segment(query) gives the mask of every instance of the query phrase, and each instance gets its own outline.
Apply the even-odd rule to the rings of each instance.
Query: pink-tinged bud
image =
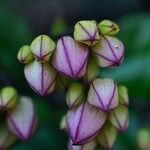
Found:
[[[89,46],[96,44],[100,39],[99,33],[98,31],[98,27],[96,22],[92,20],[91,21],[85,20],[84,21],[80,21],[76,23],[74,31],[74,37],[76,41],[86,44]]]
[[[117,135],[117,129],[113,126],[112,125],[107,123],[104,127],[100,132],[97,137],[98,141],[100,144],[101,145],[106,149],[109,150],[111,150],[115,142]]]
[[[128,90],[125,86],[121,85],[122,86],[118,86],[119,102],[124,105],[129,105],[129,101]]]
[[[35,61],[31,63],[26,65],[24,71],[25,77],[28,83],[33,90],[40,95],[43,96],[50,94],[54,89],[55,85],[55,80],[56,76],[55,72],[50,65],[51,64],[44,62],[46,63],[42,63]]]
[[[68,150],[95,150],[97,145],[96,141],[94,140],[93,140],[86,144],[82,145],[72,145],[71,139],[68,143]]]
[[[108,118],[112,125],[113,125],[118,129],[121,131],[125,131],[128,127],[129,123],[129,112],[127,107],[123,105],[118,105],[120,106],[116,108],[116,109],[109,113],[109,114]]]
[[[67,122],[66,118],[67,120],[66,114],[62,116],[64,117],[61,118],[60,125],[60,130],[62,130],[66,131],[67,129]]]
[[[0,150],[5,150],[15,142],[16,140],[15,136],[10,133],[6,127],[1,125],[0,130]]]
[[[51,38],[46,35],[41,35],[39,36],[35,39],[33,41],[31,44],[31,45],[30,49],[33,54],[38,61],[42,61],[46,62],[44,61],[49,61],[51,55],[55,48],[55,43]]]
[[[88,143],[90,140],[94,139],[97,134],[104,124],[106,120],[106,114],[100,110],[96,108],[93,107],[87,103],[83,103],[76,108],[74,108],[69,110],[67,116],[67,126],[70,137],[72,141],[73,145],[79,145]]]
[[[116,37],[108,36],[101,36],[101,38],[100,42],[93,46],[92,49],[93,50],[95,55],[97,59],[97,61],[100,67],[115,67],[120,65],[123,60],[124,56],[124,46],[122,42],[118,39]]]
[[[82,45],[77,42],[75,42],[73,38],[68,36],[65,36],[58,40],[57,45],[56,52],[55,50],[54,55],[52,63],[53,65],[56,69],[58,71],[62,74],[73,79],[77,79],[81,77],[85,74],[86,70],[86,69],[88,58],[89,51],[87,47]]]
[[[15,135],[23,141],[27,140],[33,133],[34,129],[35,131],[36,119],[35,110],[32,102],[30,98],[26,97],[21,97],[17,105],[8,115],[7,122],[9,130]]]
[[[69,108],[71,108],[77,106],[82,103],[82,102],[84,99],[84,88],[81,83],[77,82],[73,83],[69,86],[66,97],[66,102]]]
[[[116,108],[118,105],[118,93],[117,86],[113,80],[109,78],[107,78],[101,79],[100,78],[93,80],[91,83],[90,88],[88,94],[88,102],[92,105],[104,111],[109,111]]]

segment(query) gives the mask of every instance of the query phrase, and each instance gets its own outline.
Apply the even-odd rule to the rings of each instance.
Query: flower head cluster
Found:
[[[109,20],[104,20],[97,24],[97,22],[93,20],[86,20],[84,21],[80,21],[75,24],[74,31],[74,38],[70,36],[64,36],[59,39],[56,44],[51,38],[45,35],[40,35],[32,42],[30,46],[23,46],[18,53],[18,58],[20,62],[25,64],[24,72],[27,82],[34,91],[42,96],[50,94],[55,88],[57,84],[63,89],[67,90],[66,95],[66,102],[69,109],[67,115],[63,117],[60,127],[68,132],[70,138],[68,146],[69,150],[80,149],[88,149],[92,150],[95,149],[96,145],[95,139],[97,138],[100,144],[109,150],[113,146],[117,133],[117,129],[123,131],[127,128],[129,123],[128,103],[128,94],[125,86],[118,86],[114,80],[109,78],[102,78],[98,77],[99,67],[107,68],[119,66],[123,60],[124,56],[124,44],[115,36],[120,29],[117,24]]]
[[[23,96],[19,97],[16,91],[13,87],[5,87],[0,90],[0,149],[5,149],[15,141],[17,137],[23,141],[27,140],[33,133],[35,129],[36,125],[36,118],[34,106],[31,99],[27,97]]]

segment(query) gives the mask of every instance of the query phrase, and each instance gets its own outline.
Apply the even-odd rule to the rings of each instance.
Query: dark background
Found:
[[[123,134],[119,134],[113,150],[137,150],[136,137],[139,129],[141,128],[150,126],[150,53],[150,7],[149,0],[73,0],[7,0],[3,1],[1,0],[0,3],[0,87],[7,85],[12,85],[17,88],[18,92],[22,95],[28,95],[32,97],[36,106],[37,111],[39,118],[39,125],[37,131],[30,140],[24,143],[18,140],[10,149],[13,150],[39,150],[43,149],[60,150],[66,150],[67,136],[63,132],[59,130],[59,125],[60,119],[67,109],[65,104],[64,93],[60,91],[54,93],[48,97],[43,98],[35,94],[26,83],[23,73],[23,66],[17,61],[16,56],[20,47],[25,44],[30,44],[33,39],[40,34],[48,34],[54,39],[58,38],[62,35],[72,34],[74,24],[79,20],[88,19],[93,19],[99,22],[101,19],[111,19],[117,22],[121,27],[121,31],[117,36],[124,42],[126,50],[126,55],[123,63],[119,68],[113,69],[100,69],[100,76],[112,77],[119,83],[121,83],[127,86],[129,90],[130,100],[130,125],[127,131]]]

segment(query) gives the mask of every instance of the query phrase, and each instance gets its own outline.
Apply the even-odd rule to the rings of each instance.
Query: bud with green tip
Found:
[[[31,45],[30,49],[33,54],[38,61],[49,61],[51,55],[55,48],[55,43],[51,38],[46,35],[41,35],[39,36],[35,39],[33,41],[31,44]]]
[[[60,123],[60,130],[62,130],[66,131],[67,129],[67,122],[66,118],[67,120],[66,114],[62,116]]]
[[[31,60],[32,62],[34,58],[30,50],[30,47],[27,45],[25,45],[21,47],[17,55],[17,59],[18,59],[20,63],[26,64],[31,62]]]
[[[86,44],[89,46],[93,45],[99,41],[100,39],[99,33],[98,32],[98,28],[96,22],[91,20],[92,21],[88,20],[82,20],[84,21],[80,21],[76,23],[74,31],[74,37],[76,41]]]
[[[103,20],[98,24],[99,30],[101,33],[101,34],[106,35],[111,35],[112,36],[119,32],[119,30],[120,30],[118,25],[114,22],[110,20]]]
[[[83,87],[81,83],[75,82],[77,83],[72,83],[68,89],[68,91],[66,97],[66,102],[69,108],[71,108],[77,106],[83,101],[84,97],[84,92]]]
[[[108,150],[112,149],[113,146],[115,142],[117,135],[117,129],[109,123],[108,122],[100,132],[98,136],[97,137],[98,141],[104,148]]]
[[[119,107],[118,107],[114,110],[109,113],[108,118],[112,125],[113,125],[118,129],[121,131],[124,131],[128,128],[129,124],[129,112],[127,107],[123,105],[119,105]]]
[[[120,103],[124,105],[128,105],[129,103],[128,90],[125,86],[121,85],[119,86],[118,87],[119,101]]]
[[[6,87],[2,88],[2,89],[0,93],[0,109],[8,110],[13,108],[16,104],[17,98],[17,94],[16,90],[12,87]]]

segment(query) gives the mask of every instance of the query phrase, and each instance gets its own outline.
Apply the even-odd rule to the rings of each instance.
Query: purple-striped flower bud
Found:
[[[90,142],[83,145],[72,145],[71,139],[68,143],[68,150],[95,150],[97,145],[96,141],[94,140],[90,141]]]
[[[96,44],[100,39],[99,33],[98,31],[98,27],[96,22],[92,20],[91,21],[85,20],[84,21],[80,21],[76,23],[74,31],[74,37],[76,41],[86,44],[89,46]]]
[[[56,69],[58,71],[62,74],[73,79],[77,79],[81,77],[85,74],[86,70],[87,63],[88,59],[88,55],[89,51],[87,47],[78,43],[79,42],[75,42],[73,38],[68,36],[64,37],[62,37],[62,38],[58,40],[57,45],[56,52],[55,50],[54,55],[52,63],[53,65]]]
[[[124,105],[128,105],[129,103],[128,90],[125,86],[121,85],[119,86],[118,87],[119,101],[120,103]]]
[[[113,80],[109,78],[107,78],[101,79],[100,78],[93,80],[91,83],[90,88],[88,94],[88,102],[92,105],[98,108],[103,110],[104,111],[109,111],[116,108],[118,105],[118,93],[117,86]]]
[[[87,103],[83,103],[76,108],[74,108],[69,110],[67,116],[67,125],[69,134],[72,141],[73,145],[79,145],[88,143],[91,140],[95,138],[95,137],[98,133],[101,128],[104,124],[106,120],[106,114],[100,110],[96,108],[93,107]]]
[[[7,122],[9,130],[15,135],[19,138],[24,141],[28,139],[33,133],[34,129],[35,131],[36,122],[36,118],[34,106],[30,98],[26,97],[21,97],[17,104],[17,105],[8,115]]]
[[[113,125],[118,129],[121,131],[125,131],[128,127],[129,123],[129,112],[127,107],[123,105],[118,105],[120,106],[116,108],[116,109],[109,113],[109,114],[108,118],[112,125]]]
[[[30,49],[33,54],[38,61],[43,61],[41,62],[49,61],[51,55],[55,48],[55,43],[51,38],[46,35],[41,35],[39,36],[35,39],[33,41],[31,44],[31,45]]]
[[[92,49],[96,58],[97,58],[97,61],[100,67],[115,67],[120,65],[123,60],[124,56],[124,46],[123,44],[118,38],[109,36],[101,36],[101,41],[92,47]]]
[[[103,146],[105,149],[110,150],[111,150],[115,142],[117,135],[117,129],[113,126],[112,125],[107,123],[104,127],[100,132],[97,137],[98,141],[102,147]]]
[[[46,63],[41,63],[37,61],[35,61],[31,63],[26,65],[24,71],[25,77],[28,83],[33,90],[40,95],[43,96],[50,94],[54,89],[55,85],[55,80],[56,76],[55,72],[50,65],[51,64],[44,62]]]
[[[73,83],[69,86],[66,97],[66,102],[69,108],[70,108],[80,105],[78,104],[82,104],[81,103],[84,99],[84,89],[81,83],[80,83],[77,82]]]

